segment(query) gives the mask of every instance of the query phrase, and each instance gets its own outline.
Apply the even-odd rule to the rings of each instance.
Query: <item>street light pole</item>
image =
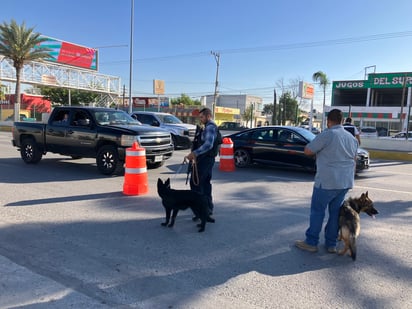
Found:
[[[216,62],[216,72],[215,83],[214,98],[212,108],[212,116],[214,120],[215,118],[215,110],[217,98],[218,92],[218,79],[220,60],[220,53],[218,52],[211,51],[211,53],[214,57]]]
[[[276,117],[277,117],[276,102],[277,97],[276,94],[276,90],[274,87],[274,95],[273,108],[272,121],[272,125],[276,125],[277,124]]]
[[[134,18],[134,0],[131,0],[131,11],[130,40],[130,60],[129,66],[130,64],[129,71],[129,114],[132,114],[133,110],[132,91],[132,80],[133,60],[133,38]]]

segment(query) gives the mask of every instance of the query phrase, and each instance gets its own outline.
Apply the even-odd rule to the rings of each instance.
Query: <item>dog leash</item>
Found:
[[[189,166],[187,171],[186,184],[187,186],[189,179],[189,175],[192,174],[192,181],[195,186],[198,186],[199,184],[199,178],[197,166],[195,158],[194,160],[193,160],[189,162]],[[187,161],[185,157],[183,161],[183,162],[181,165],[181,166],[178,171],[180,170],[183,165],[187,163]]]
[[[199,184],[199,178],[197,166],[196,160],[194,160],[196,159],[192,160],[192,181],[195,186],[198,186]]]

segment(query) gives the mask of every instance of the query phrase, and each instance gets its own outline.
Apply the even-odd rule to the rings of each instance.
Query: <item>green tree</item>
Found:
[[[287,91],[288,92],[283,93],[279,100],[279,105],[282,106],[281,120],[278,122],[285,126],[287,120],[288,121],[289,121],[296,124],[297,111],[298,107],[298,101],[294,98],[293,97],[291,92]]]
[[[268,104],[265,104],[263,107],[263,114],[268,115],[272,115],[274,110],[274,104],[272,103]]]
[[[66,88],[42,87],[40,87],[41,93],[45,99],[50,100],[53,104],[69,105],[69,90]],[[75,90],[70,90],[70,105],[79,105],[82,103],[90,103],[95,102],[99,95],[95,92]]]
[[[265,104],[263,107],[263,111],[262,111],[264,115],[271,115],[272,117],[272,125],[276,125],[278,122],[278,116],[276,112],[279,105],[278,104],[270,103],[269,104]]]
[[[323,91],[323,108],[322,112],[324,116],[325,110],[326,90],[327,87],[330,83],[327,76],[324,72],[320,71],[318,71],[313,74],[312,78],[314,82],[319,82],[320,85]],[[325,127],[324,120],[325,117],[322,117],[322,130]]]
[[[254,127],[253,126],[253,116],[254,108],[253,104],[250,104],[245,110],[243,114],[242,113],[242,118],[247,124],[250,120],[250,128]]]
[[[200,100],[192,100],[189,96],[185,94],[181,94],[181,96],[177,98],[173,98],[170,100],[171,104],[172,105],[176,105],[183,104],[186,106],[201,105],[201,104]]]
[[[20,107],[21,100],[20,96],[21,78],[21,70],[26,62],[40,60],[50,57],[48,51],[50,50],[43,48],[34,48],[36,45],[48,39],[40,37],[39,33],[34,32],[34,28],[27,28],[24,22],[20,25],[17,24],[15,20],[12,19],[10,23],[4,22],[0,26],[0,54],[11,60],[16,71],[15,107],[14,115],[15,121],[19,121]]]

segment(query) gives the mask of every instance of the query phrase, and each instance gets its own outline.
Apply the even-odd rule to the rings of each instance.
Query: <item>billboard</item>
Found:
[[[133,107],[137,107],[137,108],[141,107],[148,108],[159,108],[159,100],[160,102],[160,106],[163,107],[168,107],[169,105],[169,98],[167,97],[132,97]]]
[[[38,44],[35,48],[45,48],[49,49],[50,58],[43,59],[47,61],[78,67],[86,69],[97,70],[98,56],[98,49],[90,48],[74,44],[67,42],[44,36],[40,36],[46,39],[45,41]]]
[[[403,73],[372,73],[368,75],[368,80],[370,84],[370,88],[396,88],[411,87],[412,83],[412,73],[405,72]]]
[[[311,84],[301,81],[299,83],[299,92],[298,96],[304,99],[313,99],[314,95],[314,86]]]
[[[165,84],[163,80],[153,80],[153,93],[159,95],[164,95],[165,91]]]
[[[362,80],[353,80],[349,81],[334,81],[332,87],[333,85],[333,89],[365,89],[368,87],[368,83],[366,81]]]
[[[396,88],[404,88],[412,87],[412,72],[402,72],[398,73],[372,73],[368,74],[368,80],[361,80],[339,81],[333,81],[333,89],[366,89],[371,88],[375,89],[380,88],[387,88],[391,89]]]

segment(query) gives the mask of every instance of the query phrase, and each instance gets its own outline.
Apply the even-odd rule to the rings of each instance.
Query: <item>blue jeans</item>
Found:
[[[325,227],[325,247],[336,247],[339,226],[339,211],[342,204],[349,189],[342,189],[328,190],[314,187],[311,201],[310,222],[309,227],[306,232],[306,243],[313,246],[317,246],[319,242],[319,235],[321,231],[325,215],[326,208],[328,207],[329,215],[327,223]]]

